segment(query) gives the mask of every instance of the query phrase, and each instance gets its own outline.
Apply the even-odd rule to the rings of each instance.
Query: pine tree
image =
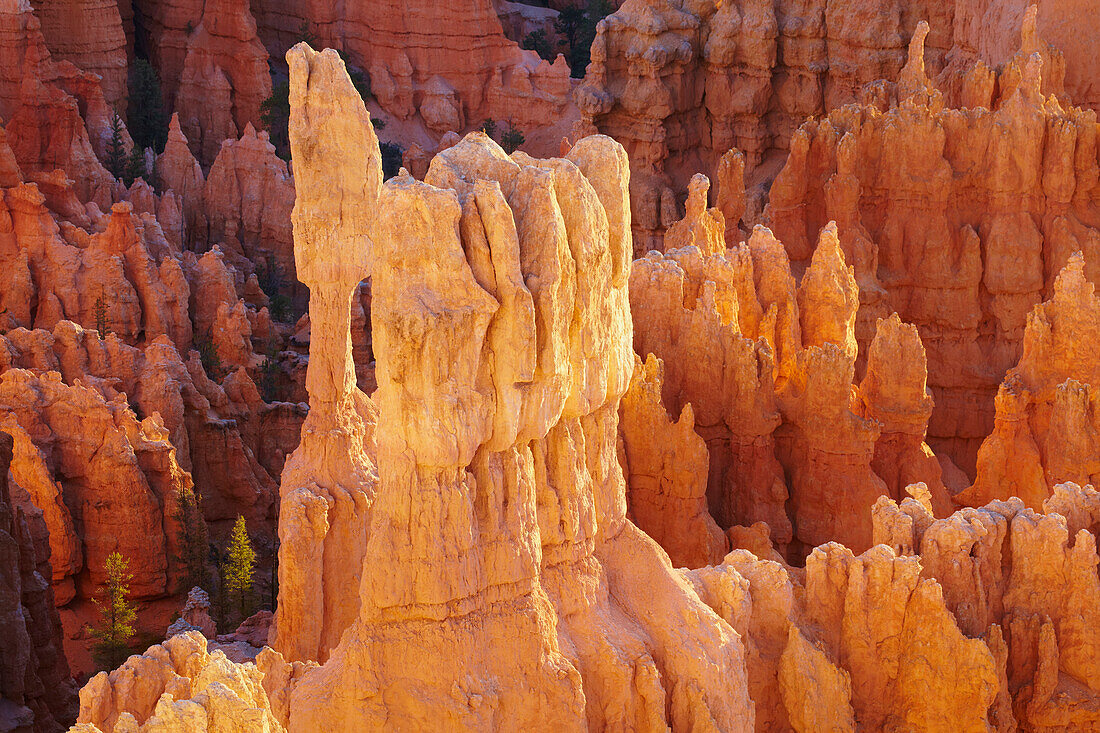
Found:
[[[223,368],[213,340],[211,330],[197,335],[193,338],[195,350],[199,353],[200,361],[206,373],[211,380],[218,381],[223,377]]]
[[[273,83],[271,95],[261,103],[261,122],[268,132],[270,141],[276,148],[278,154],[289,160],[289,138],[288,129],[290,113],[289,92],[289,83],[285,81],[278,81]]]
[[[225,590],[227,594],[236,598],[241,621],[248,617],[253,586],[254,567],[256,555],[249,538],[245,521],[242,515],[238,515],[231,537],[222,571]]]
[[[132,624],[136,616],[136,611],[126,599],[130,592],[129,585],[133,575],[128,572],[129,561],[116,551],[108,556],[105,567],[107,578],[103,593],[103,602],[93,599],[101,615],[101,627],[91,630],[95,640],[93,650],[99,666],[104,669],[115,669],[127,658],[129,651],[129,640],[136,633]]]
[[[525,135],[518,129],[509,123],[508,128],[502,133],[500,143],[505,152],[510,155],[524,143],[525,139]]]
[[[311,24],[307,21],[303,21],[298,28],[297,39],[294,45],[299,42],[304,42],[314,49],[320,48],[321,43],[320,39],[312,32]]]
[[[610,0],[590,0],[585,8],[576,5],[564,7],[555,21],[555,30],[564,37],[567,48],[567,59],[571,68],[572,76],[576,78],[583,78],[590,60],[591,45],[595,39],[598,23],[615,10]]]
[[[111,137],[108,143],[106,152],[107,156],[106,166],[111,175],[117,178],[121,178],[125,171],[127,156],[122,135],[123,123],[116,111],[111,117]]]
[[[548,37],[544,29],[539,28],[527,34],[521,42],[521,48],[534,51],[542,58],[551,62],[555,61],[556,56],[552,42]]]
[[[110,333],[106,302],[102,294],[95,300],[94,309],[94,315],[97,333],[100,339],[105,339]]]
[[[132,67],[129,82],[128,128],[137,149],[152,148],[156,154],[162,153],[167,140],[169,119],[164,107],[161,85],[156,70],[147,60],[138,58]]]
[[[126,165],[122,175],[122,179],[124,184],[129,187],[139,178],[146,177],[144,152],[136,143],[132,148],[131,152],[127,159]]]
[[[191,486],[183,485],[176,491],[176,507],[174,516],[181,528],[180,542],[181,546],[179,561],[185,566],[187,572],[186,581],[186,588],[204,585],[207,581],[206,564],[208,549],[208,538],[206,525],[203,517],[199,498]]]

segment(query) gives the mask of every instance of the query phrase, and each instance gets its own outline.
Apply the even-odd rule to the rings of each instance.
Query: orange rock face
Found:
[[[332,198],[300,197],[295,215],[299,273],[323,240],[336,250],[324,260],[330,278],[365,250],[371,257],[373,335],[378,364],[378,481],[364,553],[359,611],[324,666],[304,673],[289,694],[289,727],[305,729],[353,720],[367,727],[448,718],[462,728],[550,726],[562,730],[618,724],[647,727],[707,718],[722,730],[749,730],[753,718],[742,676],[740,639],[692,595],[656,545],[627,521],[624,486],[616,455],[617,405],[629,382],[633,362],[626,292],[630,257],[626,153],[607,138],[590,138],[574,146],[567,159],[540,161],[518,154],[510,159],[483,135],[473,135],[433,160],[426,185],[406,176],[381,187],[361,172],[378,170],[368,120],[336,55],[298,47],[290,53],[295,111],[292,132],[299,176],[363,155],[372,166],[354,166],[361,178],[344,177],[346,209],[331,209]],[[319,313],[314,312],[310,371],[334,358],[351,386],[347,295],[332,299],[334,338],[321,341]],[[364,673],[379,680],[377,705],[362,705],[333,692],[360,684]],[[449,689],[452,673],[464,679],[461,693],[380,695],[382,690]],[[312,378],[313,417],[320,414],[317,388],[335,383]],[[354,416],[354,404],[345,400],[332,411],[343,421]],[[355,469],[315,456],[313,468]],[[325,306],[324,290],[313,287],[312,311]],[[438,419],[424,420],[423,403],[437,405]],[[351,245],[363,230],[371,234],[367,247]],[[282,614],[276,621],[279,638],[289,630]],[[376,211],[368,229],[352,225]],[[296,459],[306,456],[308,426]],[[591,628],[616,629],[612,634],[592,636]],[[355,281],[349,277],[341,289],[349,294]]]
[[[246,0],[178,1],[138,0],[133,3],[135,21],[152,62],[159,72],[167,108],[179,114],[179,123],[196,157],[206,168],[212,164],[223,140],[236,137],[250,124],[260,126],[260,105],[271,93],[271,78],[267,67],[268,55],[257,34],[256,22]]]
[[[661,232],[678,217],[670,213],[694,173],[701,170],[720,180],[720,160],[732,147],[743,152],[745,165],[757,181],[771,178],[802,122],[882,92],[881,79],[898,80],[909,58],[907,43],[927,21],[921,44],[927,46],[927,75],[967,98],[954,101],[957,106],[991,106],[972,92],[982,88],[994,96],[994,67],[1009,62],[1020,45],[1026,0],[966,0],[948,4],[932,1],[846,3],[806,2],[670,2],[666,0],[630,0],[599,26],[584,84],[574,93],[585,131],[607,133],[624,144],[631,158],[633,223],[639,254],[659,245]],[[1065,79],[1044,92],[1071,90],[1065,99],[1097,109],[1096,62],[1083,40],[1096,36],[1096,23],[1078,2],[1040,2],[1037,30],[1068,53],[1064,57],[1025,33],[1025,48],[1045,52],[1044,62],[1056,60]],[[1000,86],[1013,87],[1023,63],[1006,70]],[[987,78],[962,77],[978,59]],[[826,222],[816,220],[813,233]]]
[[[202,210],[209,223],[208,239],[212,242],[239,241],[242,256],[257,269],[272,267],[276,269],[288,296],[295,296],[304,303],[304,293],[300,293],[295,266],[290,212],[294,204],[294,182],[284,161],[277,156],[266,132],[257,133],[252,125],[248,124],[239,140],[228,140],[223,142],[206,179],[204,190],[205,205]]]
[[[50,579],[67,629],[66,644],[75,668],[85,669],[88,639],[79,626],[95,617],[89,601],[102,581],[103,560],[115,549],[130,557],[134,594],[143,603],[138,628],[159,627],[174,602],[161,600],[181,592],[175,491],[194,482],[213,534],[243,513],[261,544],[272,542],[276,479],[296,441],[305,410],[295,404],[266,404],[258,389],[261,359],[254,353],[283,338],[267,316],[241,300],[251,266],[237,243],[236,261],[246,268],[243,275],[215,249],[202,259],[183,249],[192,235],[204,243],[208,235],[202,207],[185,211],[185,200],[168,190],[158,194],[140,180],[127,190],[107,175],[103,188],[76,185],[65,170],[44,168],[4,134],[0,140],[0,389],[0,428],[16,438],[20,505],[42,514],[53,559]],[[178,182],[188,201],[203,198],[203,178],[181,135],[175,143],[184,149],[163,155],[163,177]],[[207,339],[221,364],[204,367],[193,348],[203,349]],[[83,146],[94,161],[75,97],[69,98]],[[27,84],[61,94],[61,82],[29,77]],[[18,115],[7,128],[26,143]],[[101,195],[109,205],[106,215],[93,199]],[[46,58],[38,69],[64,68]]]
[[[1100,375],[1091,345],[1100,333],[1100,299],[1095,294],[1095,286],[1085,278],[1085,259],[1077,252],[1055,280],[1053,298],[1039,305],[1028,316],[1020,363],[1007,373],[996,398],[995,428],[978,451],[976,482],[957,498],[971,506],[993,500],[1019,496],[1029,508],[1040,509],[1055,485],[1069,481],[1085,484],[1100,483],[1100,427],[1095,414],[1095,385],[1100,383]]]
[[[1093,488],[1061,483],[1038,513],[1016,500],[967,509],[934,520],[925,501],[884,499],[874,508],[876,546],[858,556],[834,542],[816,548],[800,571],[737,549],[716,566],[679,571],[686,590],[714,609],[706,624],[735,630],[745,642],[744,668],[755,709],[755,730],[854,731],[860,726],[882,729],[989,731],[1091,729],[1097,726],[1093,619],[1100,599],[1095,534],[1100,496]],[[265,649],[253,664],[236,665],[203,653],[198,636],[179,636],[140,657],[133,657],[121,671],[97,676],[81,693],[81,732],[127,730],[110,724],[129,713],[150,732],[188,698],[209,716],[215,704],[245,698],[250,715],[276,717],[269,730],[308,730],[295,718],[314,677],[325,674],[340,657],[323,666],[286,662],[276,653]],[[349,709],[343,724],[370,725],[372,708]],[[235,691],[235,696],[201,694],[215,679]],[[262,670],[262,697],[256,684],[242,689],[240,680],[254,680]],[[593,724],[577,722],[571,729],[590,729]],[[425,630],[444,622],[424,619]],[[180,660],[210,660],[183,665]]]
[[[678,420],[673,423],[661,402],[661,363],[651,354],[645,363],[637,361],[630,387],[620,402],[620,433],[622,440],[620,459],[628,487],[627,497],[629,518],[667,551],[675,567],[696,567],[719,563],[728,549],[728,542],[708,511],[706,489],[709,460],[705,441],[695,432],[691,404],[685,405]]]
[[[416,172],[383,182],[375,132],[337,53],[291,50],[294,268],[310,292],[310,311],[293,338],[311,349],[306,379],[311,409],[280,487],[280,598],[268,649],[249,663],[233,663],[193,635],[178,635],[83,689],[79,731],[148,731],[234,719],[260,730],[422,728],[599,730],[606,729],[1055,731],[1100,727],[1094,630],[1100,602],[1096,547],[1100,494],[1084,485],[1099,473],[1093,394],[1099,304],[1090,281],[1096,118],[1042,94],[1040,59],[1057,57],[1027,34],[1024,53],[997,71],[980,69],[941,94],[922,62],[928,40],[932,67],[943,63],[944,40],[903,13],[872,27],[840,24],[823,35],[831,64],[819,95],[855,94],[860,73],[840,63],[898,65],[897,81],[869,86],[865,105],[845,107],[792,133],[790,160],[771,191],[770,222],[740,237],[759,201],[744,190],[744,156],[724,155],[714,209],[703,175],[689,181],[686,216],[660,191],[661,247],[633,263],[630,165],[625,148],[600,135],[581,138],[550,160],[505,152],[480,133],[448,146]],[[242,446],[269,428],[249,368],[258,334],[278,329],[251,306],[264,298],[244,262],[278,241],[244,202],[280,198],[261,185],[238,197],[232,187],[269,152],[252,134],[223,148],[226,166],[204,182],[177,135],[162,168],[183,189],[225,192],[228,204],[207,222],[224,241],[200,258],[182,253],[194,329],[209,328],[222,363],[240,367],[217,381],[208,380],[196,352],[185,365],[192,385],[219,418],[236,420]],[[943,398],[955,425],[930,439],[964,456],[973,406],[1003,360],[1019,360],[1000,388],[994,430],[978,453],[975,485],[925,442]],[[91,391],[125,411],[125,400],[40,373],[72,355],[15,330],[8,353],[20,353],[4,383],[26,379]],[[690,34],[692,12],[627,0],[640,37]],[[169,410],[171,390],[162,390],[164,433],[184,424],[199,477],[192,408]],[[907,52],[893,36],[887,53],[860,41],[895,21],[917,28]],[[743,8],[723,4],[708,20],[715,59],[723,38]],[[453,113],[461,96],[432,81],[425,97],[440,115]],[[789,64],[817,30],[796,36],[784,25]],[[368,398],[360,361],[375,356],[377,390]],[[985,108],[946,108],[963,94],[989,101]],[[136,212],[153,196],[137,188],[129,194]],[[260,643],[261,620],[238,641]]]
[[[906,60],[905,42],[920,19],[928,19],[946,35],[933,39],[940,52],[950,45],[949,31],[950,13],[937,2],[910,2],[902,8],[890,3],[876,2],[862,4],[723,2],[680,3],[661,0],[629,0],[599,27],[584,85],[575,94],[585,124],[621,140],[631,156],[634,232],[643,251],[659,241],[659,233],[672,222],[662,212],[695,171],[702,170],[717,174],[720,159],[732,147],[744,152],[746,168],[755,170],[772,151],[787,149],[791,135],[805,118],[856,100],[861,85],[880,78],[894,78]]]
[[[69,678],[69,669],[62,649],[61,628],[50,583],[50,549],[42,512],[31,506],[24,507],[18,497],[23,488],[10,484],[8,471],[13,459],[13,439],[0,432],[0,590],[0,622],[3,628],[4,642],[0,647],[0,719],[10,729],[42,731],[62,729],[61,722],[70,720],[75,711],[75,688]]]
[[[435,135],[477,127],[486,119],[507,120],[526,130],[551,123],[561,117],[569,101],[570,71],[563,57],[550,64],[506,37],[493,0],[461,0],[449,3],[407,3],[394,0],[374,0],[343,6],[322,2],[289,2],[285,0],[252,0],[252,10],[259,24],[260,33],[272,54],[281,53],[299,39],[304,22],[324,45],[344,49],[356,65],[368,72],[374,97],[388,115],[401,121],[417,117]]]
[[[1020,83],[995,106],[988,94],[982,108],[950,109],[923,73],[920,35],[914,41],[910,63],[896,87],[897,104],[886,109],[869,105],[844,107],[802,126],[792,138],[790,158],[772,187],[766,217],[798,270],[810,262],[813,235],[830,219],[836,220],[841,244],[848,259],[868,263],[860,284],[863,292],[881,287],[882,297],[862,298],[856,333],[862,346],[870,341],[874,319],[893,311],[918,327],[928,356],[928,382],[937,403],[927,430],[930,444],[965,470],[973,471],[979,444],[993,429],[993,396],[1005,371],[1019,359],[1028,313],[1050,291],[1054,277],[1075,250],[1083,250],[1090,269],[1100,260],[1094,211],[1098,200],[1095,114],[1042,95],[1040,87],[1047,70],[1038,51],[1017,63]],[[1005,84],[1010,69],[1004,70],[998,83]]]
[[[155,417],[139,423],[121,400],[106,401],[97,391],[81,386],[66,386],[57,372],[41,377],[17,368],[0,375],[0,403],[11,416],[2,428],[16,439],[17,449],[13,465],[13,477],[26,490],[34,506],[42,507],[52,543],[56,545],[53,580],[61,605],[67,604],[76,594],[88,599],[104,581],[106,557],[116,550],[131,559],[132,591],[135,597],[155,597],[179,590],[173,584],[180,571],[170,558],[178,555],[178,527],[172,517],[176,492],[189,485],[191,478],[180,468],[163,422]],[[76,480],[54,481],[51,476],[64,476],[69,466],[78,471]],[[82,534],[75,532],[75,521],[82,525]]]
[[[199,161],[210,166],[218,154],[223,140],[235,137],[248,126],[260,124],[260,104],[271,95],[271,81],[267,65],[268,56],[256,33],[256,25],[246,0],[212,0],[204,5],[201,19],[187,35],[187,49],[175,94],[175,109],[180,118],[180,125]]]
[[[722,528],[766,522],[775,545],[783,552],[794,538],[793,557],[832,539],[862,551],[871,545],[870,508],[881,494],[901,499],[908,483],[924,482],[933,493],[939,516],[954,508],[941,478],[942,469],[923,439],[933,402],[925,387],[926,359],[917,331],[894,318],[879,321],[864,381],[858,392],[853,384],[859,349],[856,332],[860,293],[854,268],[847,265],[835,223],[822,230],[812,261],[797,288],[783,247],[766,228],[758,227],[748,240],[727,248],[722,213],[705,209],[708,181],[700,175],[693,180],[685,218],[667,229],[664,254],[654,252],[635,262],[630,281],[636,352],[656,355],[664,361],[663,404],[673,415],[690,405],[696,432],[706,440],[709,454],[708,504],[711,514]],[[677,538],[656,533],[671,555]],[[677,521],[688,521],[694,512],[684,510]]]
[[[58,60],[70,61],[82,70],[99,75],[106,104],[125,110],[127,97],[127,58],[126,37],[120,12],[120,4],[112,0],[36,0],[31,3],[42,27],[42,32],[52,56]]]
[[[297,276],[310,290],[310,359],[305,380],[311,403],[299,446],[287,460],[280,488],[280,597],[272,631],[272,646],[292,661],[325,660],[357,616],[360,599],[354,594],[371,525],[371,509],[378,483],[374,432],[378,408],[357,386],[351,334],[351,301],[360,281],[370,272],[373,255],[370,220],[382,180],[377,138],[358,94],[321,94],[314,90],[335,87],[342,81],[350,85],[342,64],[332,64],[335,52],[327,53],[328,64],[314,68],[312,53],[289,52],[292,73],[290,133],[298,186],[304,193],[296,198],[293,215]],[[336,179],[347,196],[336,199],[325,193]],[[332,165],[342,172],[334,180]]]
[[[81,202],[95,200],[103,210],[111,206],[113,180],[95,156],[104,143],[110,116],[102,91],[95,75],[82,72],[67,61],[56,62],[51,58],[38,19],[27,1],[14,0],[0,7],[0,37],[3,41],[3,70],[0,74],[0,120],[5,123],[8,144],[23,173],[33,178],[59,170],[73,180]]]

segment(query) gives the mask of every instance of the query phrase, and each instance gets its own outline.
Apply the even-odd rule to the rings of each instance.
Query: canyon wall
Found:
[[[929,76],[950,87],[961,83],[957,76],[979,61],[991,75],[1010,64],[1022,42],[1029,55],[1024,0],[957,0],[953,2],[875,2],[862,4],[760,0],[685,2],[678,0],[630,0],[600,24],[585,82],[573,95],[582,115],[581,134],[601,131],[622,142],[630,154],[636,255],[660,246],[660,235],[678,216],[676,212],[692,175],[701,170],[714,178],[721,158],[731,147],[743,152],[753,188],[774,178],[797,129],[808,119],[875,96],[881,80],[897,80],[909,58],[907,47],[923,21],[929,25],[922,32]],[[1060,64],[1059,84],[1050,90],[1065,94],[1064,101],[1097,109],[1094,54],[1085,52],[1082,40],[1096,35],[1095,18],[1071,3],[1043,2],[1038,6],[1038,32],[1067,53],[1043,51]]]
[[[859,556],[833,542],[813,550],[803,571],[737,549],[716,566],[677,572],[693,593],[715,610],[708,623],[741,635],[745,647],[744,670],[756,715],[739,719],[737,728],[761,731],[882,730],[1044,731],[1089,730],[1099,724],[1095,680],[1095,617],[1100,606],[1095,529],[1100,510],[1100,493],[1069,483],[1059,485],[1038,513],[1017,500],[994,502],[934,520],[927,504],[909,496],[899,504],[884,498],[873,508],[876,546]],[[112,675],[101,673],[81,692],[80,732],[163,729],[185,710],[195,719],[215,720],[232,713],[272,731],[312,729],[296,718],[302,687],[328,667],[286,662],[275,651],[263,650],[254,664],[232,665],[219,650],[208,654],[202,637],[180,636],[131,659]],[[346,708],[336,728],[373,729],[373,714],[395,713],[393,704],[373,709]],[[412,722],[440,720],[431,698],[419,698],[421,714]],[[467,718],[453,721],[459,729],[491,729],[489,724]],[[591,729],[576,718],[566,729]],[[445,622],[425,619],[428,628]]]
[[[699,174],[692,181],[685,217],[667,230],[664,253],[654,251],[634,263],[629,282],[635,351],[661,359],[664,373],[658,396],[671,415],[690,409],[696,433],[705,440],[709,459],[704,465],[680,457],[677,471],[708,471],[706,495],[710,513],[723,530],[764,522],[777,549],[800,561],[809,548],[835,540],[859,552],[871,546],[870,507],[880,494],[902,500],[906,484],[922,482],[929,488],[940,517],[954,509],[939,464],[923,441],[933,404],[925,385],[927,363],[918,332],[895,317],[878,319],[864,379],[858,388],[853,385],[860,348],[855,335],[860,294],[855,267],[847,264],[834,222],[821,230],[810,265],[797,286],[785,248],[768,229],[759,225],[748,239],[727,248],[722,214],[706,207],[709,181]],[[634,515],[640,527],[660,539],[664,536],[650,527],[678,514],[666,508],[661,519]],[[718,562],[725,550],[717,543],[710,556],[696,554],[685,563],[692,567]],[[624,431],[627,459],[640,448],[629,429]],[[684,481],[667,480],[666,492],[675,495]]]
[[[302,38],[301,28],[306,26],[321,45],[345,50],[353,64],[369,73],[372,94],[386,114],[403,121],[416,116],[437,136],[449,131],[460,132],[479,125],[487,118],[508,121],[525,129],[554,123],[564,113],[570,90],[570,71],[563,57],[550,64],[506,37],[492,0],[461,0],[451,3],[408,3],[380,0],[344,5],[313,1],[301,3],[278,0],[252,0],[262,38],[273,56],[277,56]]]
[[[1096,297],[1094,284],[1086,279],[1085,259],[1077,252],[1056,279],[1052,299],[1037,306],[1028,316],[1020,362],[1006,374],[995,399],[994,429],[978,449],[976,483],[957,498],[972,506],[994,499],[1021,498],[1028,507],[1037,508],[1049,497],[1051,486],[1070,481],[1083,485],[1100,483],[1100,428],[1095,409],[1096,384],[1100,384],[1097,362],[1089,347],[1100,330],[1100,298]]]
[[[13,458],[13,439],[0,432],[0,625],[3,629],[4,642],[0,647],[0,725],[3,729],[44,733],[61,730],[76,712],[75,686],[69,678],[69,669],[62,648],[62,631],[50,583],[50,547],[42,511],[32,506],[24,508],[18,498],[25,489],[8,478]]]
[[[936,403],[929,425],[929,443],[973,475],[979,443],[993,430],[993,396],[1006,370],[1019,360],[1028,312],[1049,293],[1056,275],[1074,251],[1084,251],[1086,275],[1095,282],[1100,264],[1100,194],[1095,112],[1065,105],[1041,91],[1044,67],[1039,51],[1016,61],[1020,81],[1008,97],[993,104],[993,73],[983,66],[972,66],[964,86],[975,99],[969,108],[950,108],[924,72],[920,34],[914,38],[910,61],[895,88],[884,87],[896,104],[847,106],[801,126],[792,139],[790,157],[773,184],[764,218],[789,252],[793,267],[800,270],[809,263],[817,230],[835,219],[843,249],[862,271],[857,337],[861,345],[870,342],[873,321],[886,309],[917,325],[929,357],[929,381]]]
[[[69,61],[84,71],[99,75],[106,104],[125,110],[128,93],[127,74],[128,64],[126,35],[120,10],[121,4],[113,0],[35,0],[31,4],[42,26],[42,32],[51,54],[55,59]]]
[[[22,511],[40,514],[52,556],[51,583],[65,628],[65,648],[76,671],[89,669],[87,625],[99,617],[91,601],[103,581],[105,556],[116,550],[130,558],[139,628],[162,632],[184,591],[176,495],[194,486],[215,542],[223,545],[233,520],[244,515],[262,556],[269,560],[274,546],[276,477],[297,440],[306,407],[276,400],[296,388],[279,354],[289,340],[291,324],[273,322],[257,278],[267,260],[280,273],[287,269],[292,181],[264,135],[245,127],[246,137],[229,145],[212,171],[209,197],[204,176],[177,124],[169,150],[146,166],[160,172],[157,191],[140,179],[127,188],[100,164],[107,104],[95,77],[51,56],[30,4],[0,8],[0,25],[23,62],[3,69],[19,75],[0,80],[0,98],[12,102],[0,114],[7,123],[0,136],[0,428],[16,440],[12,474],[23,489],[16,500]],[[292,267],[284,291],[294,295]]]

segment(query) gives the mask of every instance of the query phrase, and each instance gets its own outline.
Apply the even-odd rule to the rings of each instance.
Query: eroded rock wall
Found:
[[[862,297],[859,322],[870,324],[874,313],[884,308],[917,325],[928,356],[928,382],[937,403],[929,424],[929,443],[973,475],[978,445],[993,429],[993,397],[1005,372],[1019,360],[1029,311],[1049,294],[1056,275],[1075,250],[1084,252],[1086,276],[1096,281],[1100,233],[1096,115],[1092,111],[1064,105],[1041,91],[1046,66],[1039,51],[1018,60],[1019,85],[997,105],[992,104],[992,72],[973,66],[972,72],[991,81],[984,89],[985,102],[961,110],[944,106],[943,95],[931,84],[922,65],[921,37],[917,37],[893,106],[847,106],[802,126],[792,139],[790,158],[772,187],[766,217],[798,270],[809,264],[815,232],[833,218],[846,254],[867,262],[865,282],[882,292],[875,302]],[[861,344],[868,343],[872,333],[864,326],[857,335]]]
[[[13,458],[14,440],[0,432],[0,590],[0,622],[4,630],[4,643],[0,647],[0,722],[6,729],[44,733],[61,730],[76,712],[75,686],[69,677],[69,669],[62,647],[62,632],[50,582],[50,547],[42,512],[34,507],[24,507],[18,497],[24,490],[8,478]]]
[[[360,147],[372,128],[335,52],[316,54],[301,45],[291,52],[298,175],[320,174],[354,154],[375,162],[342,179],[344,208],[332,208],[333,199],[300,197],[296,217],[299,272],[329,246],[327,273],[338,273],[364,251],[371,256],[372,320],[378,367],[378,479],[363,556],[358,612],[324,665],[304,675],[289,696],[290,728],[329,726],[354,718],[366,727],[450,718],[459,727],[654,725],[707,719],[723,730],[747,730],[753,720],[745,686],[738,684],[741,649],[738,637],[690,594],[655,543],[627,522],[624,485],[616,456],[617,403],[628,385],[633,362],[626,291],[630,252],[626,195],[628,171],[624,151],[605,137],[580,142],[566,159],[539,161],[520,155],[510,159],[484,135],[473,135],[435,159],[425,184],[401,177],[382,187],[361,172],[377,170],[377,158]],[[350,386],[348,300],[355,278],[348,276],[339,299],[314,290],[311,308],[331,308],[333,339],[312,342],[320,366],[332,361]],[[361,684],[363,672],[380,680],[376,707],[339,692]],[[314,457],[313,470],[326,469],[347,483],[359,468]],[[354,405],[347,399],[325,408],[310,413],[354,420]],[[441,694],[384,696],[382,689],[439,689]],[[276,647],[296,643],[281,615]],[[454,676],[464,680],[458,697],[439,686]],[[632,679],[625,696],[616,681],[628,669]],[[426,419],[425,402],[442,411],[440,419]],[[592,637],[589,628],[616,629],[610,636]],[[642,577],[661,592],[641,593]]]

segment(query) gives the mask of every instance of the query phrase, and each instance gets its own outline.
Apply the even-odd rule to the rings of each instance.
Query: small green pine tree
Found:
[[[547,35],[545,30],[540,28],[528,33],[524,38],[521,44],[522,49],[533,50],[543,59],[553,62],[556,56],[553,45]]]
[[[146,148],[152,148],[156,154],[162,153],[167,140],[169,119],[163,104],[163,95],[159,78],[155,68],[146,60],[140,58],[135,60],[130,72],[127,120],[129,131],[137,148],[142,151]]]
[[[264,359],[259,368],[260,372],[259,386],[262,399],[269,403],[278,401],[279,396],[278,383],[278,377],[280,373],[280,368],[277,349],[273,344],[267,352]]]
[[[222,570],[223,582],[227,595],[236,600],[241,621],[248,617],[252,598],[254,568],[256,555],[249,538],[245,521],[242,515],[238,515],[230,540]]]
[[[203,517],[199,498],[191,486],[183,485],[176,491],[176,501],[175,518],[180,526],[180,556],[178,560],[186,567],[185,589],[205,585],[207,578],[207,566],[208,538],[206,525]]]
[[[404,150],[400,145],[390,142],[380,142],[380,149],[383,171],[383,175],[386,180],[398,174],[403,163],[403,156]]]
[[[126,165],[122,175],[122,179],[124,184],[129,188],[137,179],[146,177],[144,151],[135,144],[132,148],[131,152],[127,159]]]
[[[107,578],[103,592],[102,601],[93,599],[101,615],[101,626],[92,630],[95,641],[93,651],[99,666],[103,669],[114,669],[123,663],[129,654],[129,641],[135,632],[133,622],[136,617],[136,609],[126,600],[130,592],[129,585],[133,575],[128,572],[129,561],[116,551],[108,556],[105,567]]]
[[[290,113],[289,92],[289,83],[285,81],[273,82],[271,95],[261,103],[261,122],[268,132],[271,143],[275,146],[278,154],[286,159],[289,159],[289,135],[288,130]]]
[[[500,143],[502,148],[510,155],[522,145],[525,140],[524,134],[510,123],[504,132],[501,137]]]
[[[488,136],[495,139],[497,130],[496,122],[491,118],[487,118],[483,123],[480,129]]]
[[[562,10],[555,22],[555,29],[564,39],[564,44],[567,48],[567,57],[571,70],[571,75],[576,78],[583,78],[590,60],[591,47],[596,36],[597,24],[615,10],[610,0],[590,0],[585,8],[576,5],[568,6]]]
[[[294,45],[299,42],[304,42],[316,50],[320,45],[320,39],[312,32],[311,25],[308,21],[303,21],[300,25],[298,30],[297,39]]]
[[[94,315],[97,333],[100,339],[106,338],[110,333],[108,315],[106,302],[104,296],[100,295],[95,302],[94,307]]]
[[[208,377],[215,381],[219,381],[223,375],[223,370],[220,358],[214,345],[211,332],[207,331],[206,333],[195,337],[194,342],[195,349],[198,351],[200,361]]]
[[[112,114],[111,123],[111,137],[107,145],[106,153],[107,157],[106,164],[107,170],[116,178],[121,178],[125,171],[127,156],[122,136],[123,124],[117,112]]]

